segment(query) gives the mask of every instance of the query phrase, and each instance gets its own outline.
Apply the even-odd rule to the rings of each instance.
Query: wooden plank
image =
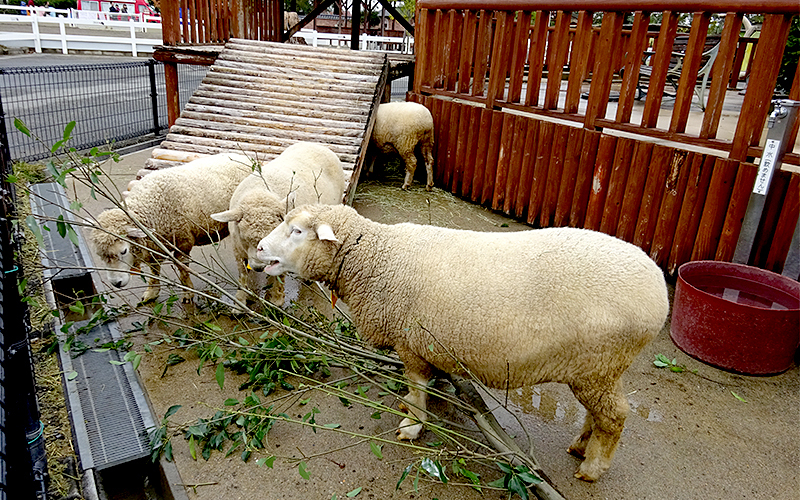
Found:
[[[474,63],[473,57],[476,49],[477,15],[476,11],[469,10],[465,12],[462,35],[462,49],[460,55],[458,78],[458,92],[464,94],[469,93],[471,78],[471,73]]]
[[[575,30],[572,53],[570,60],[570,68],[564,108],[565,113],[577,113],[580,101],[582,82],[587,77],[592,34],[592,25],[593,13],[588,11],[580,11]]]
[[[481,127],[481,108],[476,106],[469,106],[469,120],[465,161],[460,193],[464,198],[471,199],[473,184],[473,179],[475,174],[477,161],[479,136],[485,134]]]
[[[649,254],[652,259],[661,267],[665,266],[672,244],[680,214],[680,210],[687,184],[693,159],[695,154],[676,149],[672,157],[658,216],[658,220]]]
[[[528,204],[527,223],[534,224],[541,213],[541,209],[544,198],[549,165],[555,130],[555,124],[551,122],[540,122],[539,129],[538,139],[535,145],[535,153],[530,199]]]
[[[497,164],[494,181],[494,188],[491,197],[491,207],[495,210],[501,210],[504,205],[506,187],[514,142],[513,140],[517,127],[517,122],[520,117],[517,115],[506,114],[503,124],[499,150],[497,158]]]
[[[691,259],[692,251],[701,219],[716,158],[709,155],[696,154],[692,160],[689,176],[676,228],[672,246],[668,260],[667,271],[673,276],[680,266]]]
[[[454,188],[453,181],[455,175],[456,163],[456,152],[459,136],[461,111],[464,105],[453,101],[449,104],[451,105],[450,114],[449,129],[447,132],[449,136],[447,140],[446,147],[447,167],[444,173],[444,187],[452,193]]]
[[[692,260],[703,260],[712,259],[715,255],[725,218],[727,206],[730,198],[739,164],[736,160],[717,158],[715,164],[700,224],[692,253]]]
[[[634,139],[624,138],[618,138],[611,170],[609,177],[608,191],[604,205],[599,231],[615,236],[623,201],[628,173],[633,155],[635,143]]]
[[[521,165],[519,187],[516,194],[514,215],[518,218],[522,218],[523,214],[526,210],[531,197],[534,172],[534,163],[536,156],[536,147],[538,140],[539,127],[542,121],[531,118],[526,118],[526,133],[524,139],[524,144],[522,161]]]
[[[616,118],[617,122],[630,123],[634,101],[638,97],[639,90],[638,85],[643,53],[647,45],[647,31],[650,21],[651,13],[639,11],[635,13],[630,37],[628,43],[628,50],[625,62]]]
[[[461,49],[463,25],[463,15],[461,11],[451,10],[448,15],[449,19],[448,34],[448,43],[446,48],[445,61],[445,76],[444,87],[448,90],[455,90],[457,81]]]
[[[596,58],[584,121],[584,127],[591,129],[595,127],[597,119],[604,118],[607,110],[614,68],[605,58]],[[620,47],[620,34],[624,17],[623,13],[613,12],[606,12],[603,18],[597,50],[602,54],[614,54]]]
[[[432,86],[435,88],[442,88],[444,80],[445,58],[447,55],[446,51],[449,46],[447,38],[448,24],[448,18],[445,12],[437,9],[435,17],[432,44],[434,52],[433,55],[433,65],[431,69],[432,73]]]
[[[524,65],[527,58],[528,42],[530,35],[531,12],[527,11],[518,11],[512,42],[513,48],[511,60],[508,96],[506,100],[510,102],[519,102],[520,100],[524,73]]]
[[[525,139],[527,135],[527,129],[529,118],[522,116],[517,116],[513,124],[514,132],[512,141],[511,154],[506,182],[504,188],[504,197],[502,209],[505,213],[510,215],[514,209],[517,195],[517,191],[519,188],[523,158],[526,147]],[[500,185],[501,189],[504,186]]]
[[[488,64],[488,60],[492,35],[492,27],[491,18],[494,11],[481,10],[478,23],[478,27],[476,37],[476,52],[471,96],[479,96],[484,94],[485,83]]]
[[[647,128],[652,128],[656,127],[668,71],[671,57],[671,53],[677,31],[678,19],[678,13],[666,11],[663,15],[652,67],[642,119],[641,126]]]
[[[481,204],[486,205],[491,203],[493,196],[500,149],[500,145],[505,122],[511,115],[496,110],[492,110],[492,114],[491,125],[489,131],[489,140],[487,148],[486,162],[482,184]]]
[[[489,109],[484,108],[481,110],[480,123],[480,129],[481,133],[478,136],[478,140],[476,156],[476,164],[473,176],[472,186],[470,198],[473,203],[481,203],[483,198],[483,193],[484,179],[486,175],[490,138],[494,129],[492,128],[494,116],[499,113]]]
[[[556,17],[555,29],[551,35],[549,42],[552,46],[551,58],[548,61],[548,72],[546,92],[543,107],[547,109],[557,109],[564,66],[566,64],[568,56],[571,12],[567,11],[559,11]]]
[[[487,101],[487,107],[493,107],[496,100],[504,100],[505,86],[506,77],[508,73],[508,67],[510,63],[512,48],[510,44],[510,40],[513,34],[513,13],[509,13],[505,11],[496,12],[497,21],[489,68],[490,73],[486,97]]]
[[[634,151],[633,158],[629,172],[616,232],[616,236],[628,242],[633,242],[639,210],[644,193],[644,188],[648,173],[653,144],[646,142],[637,142]]]
[[[446,145],[448,137],[449,125],[449,102],[441,99],[435,99],[433,103],[432,113],[434,117],[435,137],[436,170],[434,175],[436,185],[443,186],[444,182],[444,171],[448,168],[446,154]]]
[[[573,198],[584,138],[584,130],[574,127],[569,127],[566,151],[564,160],[553,223],[554,226],[561,227],[568,225]]]
[[[432,70],[434,54],[434,48],[432,43],[435,26],[435,11],[427,10],[418,10],[418,18],[420,25],[417,30],[422,35],[419,40],[416,40],[416,68],[414,78],[414,92],[418,94],[421,92],[421,85],[427,85],[432,86]]]
[[[528,81],[524,103],[525,106],[538,106],[541,83],[547,43],[548,29],[550,17],[550,11],[537,11],[535,15],[535,23],[531,35],[530,48],[528,56],[528,64],[529,70],[528,77]]]
[[[546,183],[540,218],[539,222],[541,227],[547,227],[553,225],[552,221],[556,210],[566,154],[569,134],[571,130],[578,130],[575,128],[560,124],[556,124],[554,134],[550,160],[548,164]]]
[[[594,165],[594,169],[591,181],[591,188],[587,205],[586,215],[584,220],[583,227],[587,229],[596,230],[600,230],[604,207],[608,191],[610,175],[613,163],[617,140],[615,136],[600,134],[597,149]]]
[[[655,145],[653,149],[636,225],[634,234],[633,243],[649,253],[658,220],[659,211],[664,192],[666,180],[673,158],[676,154],[674,148],[659,145]]]
[[[698,72],[704,50],[706,37],[711,16],[711,12],[703,12],[693,14],[691,29],[679,80],[678,87],[669,128],[670,132],[685,132],[689,113],[694,95]]]
[[[459,103],[459,120],[457,130],[457,135],[451,192],[457,194],[461,192],[461,186],[463,178],[468,136],[470,132],[470,115],[473,106],[463,103]]]
[[[774,236],[765,264],[765,268],[778,273],[782,272],[789,251],[793,236],[800,214],[800,174],[796,173],[791,173],[789,181],[789,186],[782,204],[782,209],[776,225]]]
[[[707,103],[699,136],[704,139],[716,137],[722,113],[726,84],[730,77],[742,22],[743,13],[727,13],[725,20],[718,53],[712,68],[711,83],[707,95]]]
[[[593,178],[593,171],[595,167],[601,133],[597,131],[585,130],[583,144],[581,151],[572,204],[569,221],[570,227],[584,227],[590,194],[592,190]]]
[[[742,161],[746,160],[748,146],[757,145],[760,139],[763,126],[768,115],[774,84],[776,80],[787,38],[791,19],[790,15],[766,15],[753,62],[753,68],[741,110],[729,157]]]
[[[723,226],[715,256],[715,260],[730,262],[733,258],[741,230],[742,225],[753,188],[758,169],[755,165],[743,162],[739,165]]]

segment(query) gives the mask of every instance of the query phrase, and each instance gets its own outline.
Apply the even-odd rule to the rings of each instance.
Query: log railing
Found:
[[[760,2],[652,0],[626,1],[581,0],[568,2],[545,0],[520,1],[498,0],[418,0],[417,5],[417,65],[414,92],[419,94],[446,96],[478,102],[490,108],[508,108],[575,121],[592,130],[608,128],[716,149],[728,153],[730,158],[741,160],[762,155],[758,144],[766,121],[792,16],[800,13],[800,8],[795,0],[765,0]],[[743,51],[739,54],[742,19],[744,13],[764,15],[760,37],[749,66],[750,76],[733,139],[718,138],[722,110],[734,63],[740,68]],[[712,73],[700,131],[686,131],[689,111],[698,107],[695,89],[712,13],[725,16],[719,51]],[[693,13],[677,92],[672,89],[666,79],[681,13]],[[633,114],[635,100],[640,97],[640,66],[649,42],[653,44],[652,68],[641,113]],[[661,27],[657,36],[648,30],[653,12],[661,15]],[[658,122],[665,103],[672,106],[668,125]],[[796,76],[789,98],[800,99],[800,80]],[[795,151],[784,160],[798,165],[800,158]],[[609,112],[609,101],[618,100],[615,113]],[[626,31],[622,23],[632,23]],[[665,93],[675,95],[667,101]]]

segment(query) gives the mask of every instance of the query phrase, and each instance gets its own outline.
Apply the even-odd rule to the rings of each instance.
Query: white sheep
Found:
[[[415,150],[418,145],[425,162],[427,177],[426,190],[430,191],[433,186],[433,150],[434,142],[433,119],[429,110],[423,105],[413,102],[395,102],[380,104],[377,110],[371,140],[382,152],[387,153],[397,152],[402,158],[405,163],[405,177],[402,189],[408,189],[412,183],[417,164]]]
[[[407,378],[412,382],[406,400],[410,415],[400,423],[399,439],[417,439],[425,419],[426,393],[417,388],[425,386],[436,368],[448,373],[471,372],[489,387],[502,388],[551,382],[567,383],[588,412],[583,429],[568,451],[585,458],[575,476],[593,482],[610,466],[629,407],[619,379],[638,353],[663,327],[669,308],[666,285],[661,270],[639,248],[608,235],[583,229],[557,228],[501,233],[485,233],[411,224],[384,225],[370,221],[346,206],[305,206],[288,213],[284,222],[259,243],[258,258],[269,263],[264,272],[274,275],[288,272],[325,283],[349,306],[359,335],[379,347],[393,347],[405,365]]]
[[[240,288],[235,298],[245,303],[249,294],[247,290],[254,291],[255,272],[263,269],[265,264],[257,259],[256,252],[259,241],[281,223],[285,214],[296,206],[315,203],[337,204],[342,202],[345,185],[344,173],[338,157],[328,148],[319,144],[300,142],[289,147],[279,156],[243,180],[235,190],[230,200],[229,209],[210,215],[215,221],[227,223],[234,243],[234,253],[239,273]],[[270,300],[277,305],[283,305],[283,287],[274,279],[270,288]]]
[[[105,210],[97,216],[98,227],[91,232],[90,239],[96,252],[108,271],[108,279],[116,288],[128,285],[131,272],[136,273],[143,262],[150,267],[152,277],[148,281],[148,287],[141,300],[147,302],[156,299],[159,294],[159,279],[162,258],[150,252],[162,253],[159,245],[148,237],[144,227],[161,241],[184,265],[178,266],[180,281],[186,288],[182,294],[184,303],[191,301],[192,294],[189,290],[192,286],[188,271],[184,266],[188,264],[190,251],[194,246],[207,244],[225,237],[228,232],[227,225],[211,219],[210,214],[226,209],[233,192],[242,180],[253,172],[254,162],[243,154],[220,154],[202,158],[179,166],[156,171],[131,184],[125,203],[128,213],[119,208]]]

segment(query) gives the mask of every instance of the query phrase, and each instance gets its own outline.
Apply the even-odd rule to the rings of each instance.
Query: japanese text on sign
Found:
[[[768,139],[765,145],[763,154],[754,186],[753,193],[761,195],[766,195],[769,187],[780,147],[780,140]]]

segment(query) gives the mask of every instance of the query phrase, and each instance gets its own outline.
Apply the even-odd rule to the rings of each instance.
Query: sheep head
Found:
[[[267,264],[264,272],[276,276],[286,273],[296,274],[305,279],[324,281],[326,276],[330,275],[336,253],[340,243],[331,224],[325,220],[324,214],[331,212],[335,207],[324,205],[306,205],[289,212],[284,221],[267,236],[260,241],[257,248],[257,258]]]
[[[93,230],[90,237],[93,247],[107,270],[109,282],[116,287],[121,288],[128,284],[130,277],[130,272],[139,264],[138,247],[132,244],[130,240],[146,238],[146,234],[120,209],[111,209],[103,212],[98,216],[97,221],[100,227]]]
[[[262,238],[278,226],[283,220],[283,211],[275,203],[255,204],[244,208],[240,206],[220,213],[212,214],[211,218],[220,222],[227,222],[230,234],[243,255],[246,255],[246,265],[254,271],[263,271],[266,263],[257,257],[257,247]]]

